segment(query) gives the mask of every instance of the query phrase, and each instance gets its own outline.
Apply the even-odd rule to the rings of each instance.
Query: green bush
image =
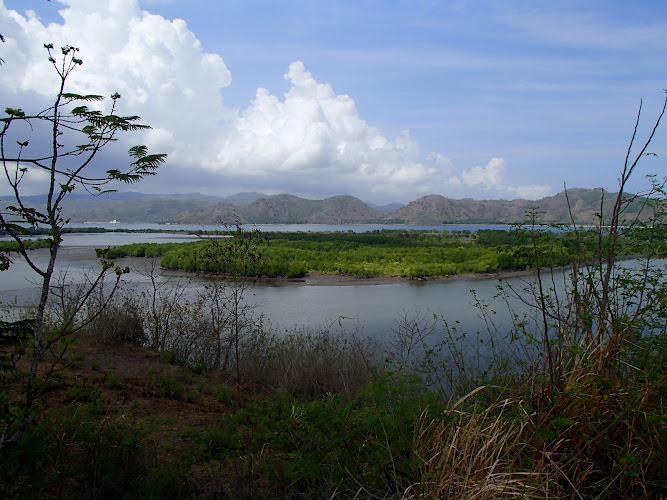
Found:
[[[30,428],[20,441],[2,450],[0,493],[4,498],[71,498],[76,499],[146,497],[152,496],[154,485],[150,479],[153,466],[145,434],[141,431],[126,426],[122,419],[109,418],[98,403],[88,403],[50,412],[37,425]]]
[[[201,458],[223,462],[241,456],[242,460],[254,463],[251,476],[243,479],[263,486],[258,495],[291,497],[329,497],[333,495],[352,496],[362,489],[368,495],[384,496],[404,490],[409,477],[415,477],[416,464],[412,449],[415,426],[425,411],[437,413],[438,408],[424,391],[422,382],[415,377],[397,372],[379,376],[351,398],[334,395],[302,401],[293,397],[283,388],[272,396],[235,413],[221,417],[216,426],[203,433],[191,436],[197,443]],[[240,491],[226,491],[231,496],[239,495]],[[237,483],[231,478],[229,484]]]
[[[174,376],[168,374],[164,374],[159,377],[155,383],[158,390],[162,396],[171,399],[182,400],[185,392],[185,387],[183,383],[178,381]]]

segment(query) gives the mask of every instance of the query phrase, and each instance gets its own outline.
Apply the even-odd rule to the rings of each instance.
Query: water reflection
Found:
[[[404,318],[439,315],[450,324],[457,322],[459,331],[474,332],[487,329],[476,303],[476,297],[487,303],[496,329],[500,332],[508,332],[511,326],[511,317],[505,304],[492,298],[496,293],[497,279],[456,278],[452,279],[368,285],[318,286],[291,283],[273,284],[258,283],[246,293],[249,300],[257,304],[257,313],[263,314],[270,325],[278,331],[304,327],[314,329],[338,327],[368,335],[384,337],[396,329],[398,321]],[[75,282],[101,266],[93,248],[144,241],[182,241],[198,238],[193,235],[157,233],[115,233],[81,234],[67,234],[57,262],[58,273],[66,273],[69,280]],[[0,273],[0,305],[23,305],[36,302],[38,295],[37,275],[22,259],[16,258],[8,271]],[[136,292],[146,289],[150,280],[147,276],[135,272],[123,277],[125,291]],[[30,253],[38,263],[44,264],[49,254],[45,248]],[[194,296],[203,285],[203,281],[193,278],[190,293]],[[165,272],[161,280],[180,279],[184,273]],[[509,282],[518,286],[527,277],[510,278]],[[118,264],[124,266],[132,262],[121,259]],[[513,305],[521,312],[520,304]]]
[[[279,330],[287,330],[297,327],[319,329],[333,326],[370,335],[385,335],[393,329],[400,318],[418,313],[429,315],[442,315],[450,322],[459,321],[462,327],[471,329],[479,327],[480,321],[471,290],[475,290],[478,297],[488,298],[495,294],[496,279],[458,278],[454,279],[369,285],[311,286],[302,283],[256,284],[247,293],[247,299],[257,305],[257,312],[263,314],[271,326]],[[0,305],[16,304],[25,305],[36,301],[39,291],[36,273],[23,261],[16,258],[14,264],[0,276]],[[69,246],[62,248],[58,262],[58,274],[66,273],[68,281],[80,281],[86,274],[101,268],[92,246]],[[147,289],[150,279],[136,271],[123,277],[125,290],[136,292]],[[32,251],[33,258],[39,263],[44,264],[48,256],[47,249]],[[203,287],[204,281],[193,277],[190,286],[191,297]],[[165,272],[160,281],[183,279],[184,273]],[[121,259],[117,262],[122,266],[138,261]],[[95,246],[101,242],[97,238]]]

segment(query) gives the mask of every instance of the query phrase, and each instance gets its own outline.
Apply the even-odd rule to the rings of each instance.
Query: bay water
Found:
[[[498,281],[493,277],[470,276],[421,281],[403,281],[369,284],[362,281],[341,285],[311,284],[306,280],[301,282],[277,281],[256,283],[246,293],[247,300],[256,305],[255,312],[264,316],[266,322],[275,330],[286,331],[297,329],[342,329],[366,335],[384,337],[389,335],[407,321],[428,320],[436,315],[464,331],[471,332],[486,327],[480,316],[478,299],[485,301],[496,312],[494,316],[498,326],[503,327],[510,319],[505,306],[493,299]],[[66,235],[58,259],[56,277],[66,276],[69,282],[81,281],[88,275],[101,267],[94,249],[124,244],[146,242],[180,242],[197,240],[200,236],[183,233],[169,233],[107,232],[103,233],[71,233]],[[25,306],[36,302],[39,291],[37,274],[14,253],[13,263],[9,270],[0,274],[0,307]],[[508,226],[479,225],[417,226],[359,225],[334,226],[330,225],[266,225],[257,227],[262,231],[368,231],[383,229],[475,230],[482,229],[507,229]],[[153,224],[123,224],[122,229],[137,230],[147,229],[200,230],[213,232],[221,229],[214,226],[168,226]],[[147,289],[150,279],[137,271],[123,277],[125,289],[139,291]],[[165,271],[159,279],[163,281],[188,279],[193,292],[204,285],[204,281],[185,273]],[[30,252],[36,262],[44,264],[48,257],[48,250],[41,249]],[[117,223],[94,224],[109,229],[121,229]],[[132,259],[131,264],[140,269],[142,259]]]

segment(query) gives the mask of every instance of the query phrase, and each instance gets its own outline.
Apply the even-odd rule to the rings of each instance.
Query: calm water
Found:
[[[262,231],[293,232],[298,231],[311,232],[334,231],[343,231],[366,232],[384,229],[414,229],[437,230],[466,230],[475,231],[481,229],[500,229],[507,230],[511,226],[505,225],[465,224],[451,224],[435,226],[404,225],[396,224],[357,224],[341,225],[319,224],[260,224],[244,226],[248,228],[256,228]],[[107,229],[117,229],[140,230],[146,229],[157,230],[194,231],[201,230],[211,232],[225,230],[225,226],[215,225],[177,224],[170,225],[150,223],[73,223],[70,227],[99,227]]]
[[[406,317],[442,315],[452,322],[459,321],[462,328],[475,329],[481,324],[471,291],[475,290],[478,297],[489,298],[494,294],[497,281],[493,279],[461,278],[457,279],[368,285],[312,286],[301,283],[257,284],[247,292],[247,298],[257,305],[257,312],[262,313],[272,327],[281,330],[304,327],[311,328],[343,327],[348,331],[357,331],[371,335],[383,335],[395,329],[397,322]],[[93,248],[140,242],[172,242],[191,241],[197,239],[195,235],[159,233],[76,233],[66,235],[58,260],[58,273],[67,273],[68,280],[81,281],[91,269],[99,269],[99,263]],[[38,295],[37,276],[26,263],[17,258],[9,270],[0,274],[0,305],[34,303]],[[365,225],[341,226],[315,225],[270,225],[259,228],[268,231],[366,231],[385,228],[420,228],[417,226],[387,226]],[[148,278],[134,272],[124,277],[127,288],[138,290],[147,287]],[[451,225],[434,229],[476,230],[482,228],[507,228],[502,226]],[[123,225],[127,229],[165,229],[165,225],[149,224]],[[167,226],[174,229],[195,230],[199,229],[216,230],[213,226]],[[31,252],[37,262],[45,262],[48,254],[45,249]],[[182,274],[166,272],[162,280],[176,279]],[[194,278],[191,286],[195,289],[203,284]],[[117,224],[95,225],[116,228]]]
[[[488,300],[495,294],[497,279],[460,278],[455,279],[368,285],[314,286],[301,283],[257,284],[247,292],[248,299],[257,305],[257,312],[263,313],[270,325],[280,330],[304,327],[311,328],[343,327],[348,331],[358,331],[371,335],[383,335],[394,330],[401,318],[431,317],[435,314],[444,316],[451,323],[458,321],[462,330],[473,331],[482,325],[471,289],[480,298]],[[99,262],[93,248],[140,242],[178,242],[195,240],[198,236],[183,234],[155,233],[75,233],[66,235],[58,260],[58,274],[66,273],[69,280],[80,281],[92,270],[99,269]],[[38,295],[37,276],[26,263],[17,258],[9,270],[0,274],[0,306],[33,304]],[[270,225],[259,228],[268,231],[366,231],[385,228],[420,228],[417,226],[387,226],[365,225],[339,226],[317,225]],[[157,229],[216,230],[214,226],[168,226],[153,224],[123,225],[126,229]],[[124,277],[127,289],[140,290],[147,286],[148,278],[134,272]],[[506,228],[506,226],[451,225],[428,229],[467,229]],[[42,264],[48,258],[47,250],[32,251],[33,258]],[[166,272],[161,280],[176,279],[183,274]],[[203,284],[194,278],[191,285],[194,291]],[[501,304],[491,302],[493,307],[499,311],[504,310]],[[504,320],[499,314],[496,318],[501,326]],[[105,224],[111,228],[117,228],[118,224]]]
[[[385,335],[393,330],[402,318],[431,317],[435,314],[443,317],[452,324],[458,320],[461,331],[473,332],[484,327],[472,292],[497,312],[491,316],[502,331],[509,327],[509,319],[506,306],[493,298],[498,281],[494,278],[479,278],[469,277],[443,280],[417,281],[403,281],[398,283],[327,286],[288,282],[276,284],[259,283],[247,292],[248,299],[257,305],[257,312],[263,313],[267,321],[276,329],[342,327],[349,331],[358,331],[371,335]],[[58,260],[56,276],[64,272],[72,282],[80,281],[92,270],[99,269],[99,261],[95,254],[94,248],[139,242],[178,242],[195,240],[198,236],[183,234],[155,233],[75,233],[66,235]],[[35,302],[38,296],[37,275],[18,257],[8,271],[0,273],[0,306],[27,305]],[[388,227],[369,225],[341,226],[309,225],[272,225],[261,228],[267,231],[327,230],[360,231]],[[149,279],[136,272],[124,276],[125,287],[131,290],[146,289]],[[44,264],[49,254],[45,248],[31,253],[36,262]],[[439,228],[458,229],[503,228],[506,226],[481,226],[459,225]],[[165,272],[161,280],[181,279],[185,273]],[[129,229],[149,228],[165,229],[163,225],[127,225]],[[203,280],[192,278],[192,293],[203,286]],[[203,229],[201,225],[174,226],[174,228],[189,230]],[[510,278],[514,284],[527,278]],[[416,226],[391,226],[397,228],[416,228]],[[656,265],[667,265],[664,259]],[[217,229],[211,225],[204,230]],[[118,224],[108,224],[115,228]]]

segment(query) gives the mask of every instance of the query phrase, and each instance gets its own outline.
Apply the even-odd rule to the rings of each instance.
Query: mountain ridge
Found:
[[[372,205],[350,195],[338,195],[319,200],[305,199],[290,194],[266,195],[255,192],[247,192],[221,197],[197,193],[164,195],[147,195],[131,192],[113,193],[100,197],[77,195],[66,198],[62,215],[74,222],[107,222],[113,220],[130,223],[171,223],[206,224],[237,223],[260,224],[296,224],[300,223],[319,224],[385,224],[438,225],[456,223],[510,224],[524,220],[527,211],[538,210],[540,222],[555,223],[570,223],[572,218],[579,224],[591,224],[596,221],[602,196],[609,200],[613,194],[601,189],[572,188],[554,195],[537,200],[492,200],[454,199],[431,193],[399,207]],[[43,197],[30,196],[24,199],[36,208]],[[635,208],[631,206],[629,214],[636,213],[640,206],[637,202]]]

